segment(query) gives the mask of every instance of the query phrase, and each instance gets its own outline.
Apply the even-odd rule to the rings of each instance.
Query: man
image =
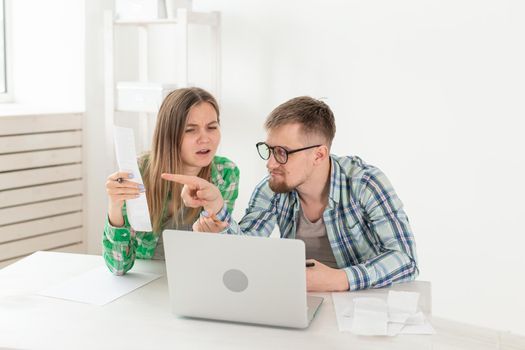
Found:
[[[309,291],[350,291],[387,286],[398,282],[414,280],[418,273],[417,261],[414,238],[401,202],[387,178],[379,169],[366,164],[357,156],[341,157],[329,154],[336,127],[333,113],[324,102],[308,97],[297,97],[278,106],[268,117],[265,123],[267,134],[266,142],[256,143],[259,156],[267,161],[268,176],[255,188],[245,215],[239,223],[235,222],[228,213],[217,188],[203,179],[179,175],[163,174],[163,178],[185,184],[182,194],[185,204],[190,207],[204,207],[203,215],[194,225],[194,231],[217,232],[224,229],[230,234],[244,234],[258,236],[269,236],[277,223],[282,238],[292,238],[304,240],[306,248],[306,257],[315,264],[307,269],[307,287]]]

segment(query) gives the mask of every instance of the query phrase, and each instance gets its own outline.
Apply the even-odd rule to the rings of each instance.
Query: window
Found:
[[[6,7],[5,0],[0,0],[0,101],[5,101],[9,99],[8,95],[9,89],[8,82],[7,55],[6,32]]]

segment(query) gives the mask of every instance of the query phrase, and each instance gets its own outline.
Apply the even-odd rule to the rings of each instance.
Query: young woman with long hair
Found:
[[[160,108],[152,142],[151,151],[140,157],[139,164],[144,186],[129,180],[129,173],[121,170],[109,176],[106,183],[106,189],[109,199],[108,213],[103,236],[103,255],[107,266],[115,275],[122,275],[131,269],[136,258],[147,259],[164,259],[164,250],[162,240],[162,231],[168,229],[191,230],[192,224],[199,218],[200,208],[186,208],[181,199],[182,186],[174,182],[164,181],[160,175],[164,173],[194,175],[211,182],[219,188],[227,209],[231,212],[238,194],[239,171],[235,164],[226,158],[215,155],[220,141],[219,107],[213,96],[201,88],[183,88],[171,92],[165,99]],[[125,201],[137,198],[145,190],[153,228],[153,232],[136,232],[130,226],[126,213]]]

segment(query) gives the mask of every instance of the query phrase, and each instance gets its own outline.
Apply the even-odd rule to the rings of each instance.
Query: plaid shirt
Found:
[[[413,280],[418,274],[417,261],[414,238],[401,202],[385,175],[377,168],[366,164],[358,157],[338,157],[331,154],[331,169],[329,198],[323,216],[328,238],[338,266],[346,272],[351,290],[385,287],[397,282]],[[256,236],[269,236],[273,230],[275,225],[279,226],[281,238],[295,238],[300,202],[297,192],[276,194],[270,189],[267,176],[254,190],[246,214],[238,224],[224,208],[217,216],[221,220],[231,223],[226,233],[232,234],[244,234]]]
[[[151,259],[154,255],[158,240],[161,232],[150,232],[134,231],[131,227],[127,217],[125,204],[122,210],[125,224],[121,227],[115,227],[110,224],[107,215],[103,237],[103,256],[107,266],[115,275],[122,275],[131,269],[134,264],[135,258],[146,259]],[[239,170],[233,162],[226,158],[215,156],[212,162],[211,177],[211,182],[218,187],[226,204],[225,209],[230,214],[233,210],[235,201],[238,197],[239,175]],[[167,222],[167,203],[170,199],[171,193],[164,204],[165,209],[161,222]]]

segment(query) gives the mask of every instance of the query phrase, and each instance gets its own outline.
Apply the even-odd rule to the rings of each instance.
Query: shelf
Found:
[[[173,84],[177,87],[189,87],[188,76],[188,58],[189,26],[193,24],[209,26],[211,53],[208,58],[211,69],[211,85],[215,88],[211,91],[219,101],[220,99],[220,68],[221,64],[220,55],[220,12],[196,12],[180,7],[173,18],[152,19],[116,19],[113,11],[109,10],[105,11],[104,20],[104,71],[105,109],[104,107],[106,146],[112,156],[114,150],[112,129],[114,125],[116,112],[132,112],[138,114],[139,130],[139,150],[144,151],[148,149],[154,125],[155,118],[151,118],[152,114],[156,114],[165,96],[164,92],[153,94],[148,69],[149,54],[148,47],[148,41],[158,35],[155,31],[149,32],[153,26],[162,25],[171,25],[177,28],[173,33],[173,42],[177,44],[177,49],[174,53],[176,65],[175,80]],[[135,88],[128,91],[122,86],[123,82],[115,84],[115,41],[118,37],[114,32],[125,26],[133,26],[137,28],[138,56],[138,82],[134,82]],[[112,169],[116,166],[114,157],[110,156],[108,169]],[[162,99],[158,98],[162,93]],[[121,90],[117,89],[120,84]]]
[[[190,24],[217,26],[219,22],[218,19],[218,13],[191,12],[187,12],[187,23]],[[181,22],[178,18],[173,18],[171,19],[155,19],[133,20],[126,20],[116,19],[114,22],[115,25],[130,26],[137,26],[158,25],[177,24]]]

